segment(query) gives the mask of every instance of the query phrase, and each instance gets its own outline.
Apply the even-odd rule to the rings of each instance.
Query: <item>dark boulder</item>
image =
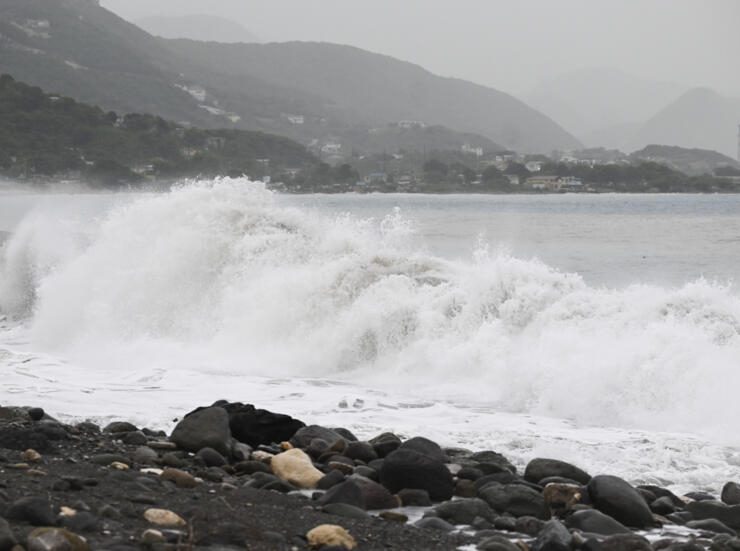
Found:
[[[705,531],[709,531],[720,534],[728,534],[732,536],[736,536],[737,532],[720,521],[716,519],[706,519],[702,520],[695,520],[687,522],[686,526],[692,529]]]
[[[586,533],[590,533],[602,535],[611,535],[616,534],[631,533],[631,530],[616,520],[597,510],[591,509],[585,509],[573,512],[566,520],[566,526],[572,529],[576,529]]]
[[[401,439],[396,435],[392,433],[383,433],[373,438],[369,442],[373,447],[378,457],[383,458],[390,454],[392,452],[399,448],[402,443]]]
[[[0,551],[9,551],[16,545],[17,541],[13,532],[8,522],[0,516]]]
[[[445,452],[441,448],[438,444],[424,437],[414,437],[402,443],[399,449],[404,450],[412,450],[440,462],[445,463],[449,462],[449,458]]]
[[[480,497],[484,500],[495,510],[501,513],[508,513],[516,517],[525,516],[531,516],[542,519],[549,519],[549,514],[546,509],[544,499],[541,493],[527,486],[519,484],[514,484],[500,485],[492,483],[482,489],[479,493]]]
[[[12,502],[8,508],[5,515],[8,520],[21,521],[36,526],[52,526],[56,524],[56,518],[51,508],[49,500],[43,497],[35,497],[31,496],[18,499]]]
[[[348,442],[357,442],[358,438],[349,430],[345,428],[341,427],[336,427],[332,429],[332,430],[344,438]]]
[[[477,452],[470,455],[469,460],[473,461],[479,469],[483,471],[486,474],[492,474],[498,472],[507,471],[516,474],[516,468],[506,457],[499,453],[489,450]]]
[[[293,446],[301,448],[308,448],[311,444],[312,440],[319,439],[326,442],[329,450],[337,451],[335,447],[338,443],[347,442],[342,436],[333,430],[328,428],[315,425],[300,427],[289,440]]]
[[[362,492],[358,484],[351,480],[347,480],[332,487],[322,496],[317,501],[318,504],[323,506],[333,503],[342,503],[354,506],[362,509],[366,509]]]
[[[561,477],[574,480],[581,484],[586,484],[591,480],[591,476],[581,469],[569,463],[553,459],[541,458],[535,458],[528,463],[525,469],[524,477],[528,482],[536,483],[549,477]]]
[[[406,488],[427,490],[432,500],[446,500],[452,497],[454,490],[454,479],[445,464],[409,449],[404,450],[398,449],[386,457],[379,473],[381,484],[394,493]]]
[[[196,452],[205,447],[210,447],[224,455],[229,455],[231,434],[229,428],[229,418],[225,410],[219,407],[210,407],[197,410],[185,416],[175,427],[169,439],[180,448],[192,452]]]
[[[324,477],[320,479],[317,485],[317,488],[323,490],[327,490],[343,482],[346,478],[344,474],[340,471],[332,469]]]
[[[396,493],[400,499],[403,506],[408,506],[427,507],[433,505],[428,493],[424,490],[418,489],[404,489]]]
[[[224,456],[214,449],[209,447],[204,447],[197,452],[196,456],[202,460],[205,466],[210,467],[220,467],[226,464],[227,462]]]
[[[344,455],[349,458],[367,463],[378,458],[376,451],[370,443],[366,442],[350,441],[344,451]]]
[[[683,508],[685,502],[671,491],[661,487],[653,485],[639,485],[636,489],[647,491],[653,494],[655,498],[668,497],[672,502],[675,507]]]
[[[227,412],[231,433],[234,438],[255,448],[260,445],[289,441],[298,430],[305,426],[303,422],[288,415],[270,412],[271,411],[255,408],[252,404],[233,403],[223,403],[219,406]]]
[[[570,551],[572,540],[572,536],[567,528],[559,520],[550,520],[544,524],[535,542],[531,547],[532,551]]]
[[[676,508],[671,499],[667,496],[663,496],[654,500],[650,505],[650,508],[653,513],[664,516],[675,512]]]
[[[23,451],[30,448],[34,449],[42,453],[50,451],[52,448],[49,437],[41,431],[35,429],[30,429],[8,426],[0,429],[0,448]]]
[[[693,492],[689,492],[685,494],[685,497],[695,501],[716,501],[717,499],[715,496],[706,492],[698,491]]]
[[[589,495],[594,506],[601,511],[629,527],[642,528],[652,527],[655,523],[650,508],[638,491],[623,479],[609,475],[600,475],[591,479],[587,486]]]
[[[740,505],[740,485],[734,482],[729,482],[724,485],[722,490],[721,497],[721,501],[728,505]]]
[[[470,525],[478,517],[482,518],[490,522],[494,521],[497,515],[486,502],[478,498],[465,498],[445,502],[438,505],[434,508],[434,512],[438,517],[455,525]]]
[[[631,534],[619,534],[613,535],[601,541],[598,547],[599,551],[653,551],[653,548],[647,539],[637,534],[629,533]]]
[[[323,511],[329,514],[346,518],[361,519],[365,519],[369,517],[368,513],[360,507],[344,503],[331,503],[322,507]]]
[[[425,517],[416,522],[414,526],[425,529],[436,530],[446,532],[454,531],[455,527],[451,524],[443,519],[437,517],[429,516],[430,517]]]
[[[138,428],[130,422],[119,421],[109,423],[104,429],[103,428],[104,432],[113,433],[123,433],[134,432],[138,431]]]
[[[28,414],[30,418],[34,421],[39,421],[44,418],[45,412],[43,408],[37,407],[33,407],[28,409]]]
[[[734,530],[740,530],[740,505],[734,505],[730,506],[718,501],[713,501],[705,500],[703,501],[695,501],[686,505],[686,510],[692,514],[695,520],[715,519],[723,523]]]
[[[357,475],[352,475],[349,479],[359,486],[363,499],[365,508],[369,510],[392,509],[400,506],[400,500],[389,492],[384,486],[370,479]]]
[[[477,551],[521,551],[521,548],[512,541],[502,536],[489,536],[477,544]]]

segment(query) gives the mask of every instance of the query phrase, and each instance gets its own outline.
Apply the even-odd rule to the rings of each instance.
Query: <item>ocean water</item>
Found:
[[[250,402],[313,422],[347,427],[365,437],[388,429],[407,436],[425,435],[447,445],[500,451],[521,465],[536,455],[571,460],[593,473],[615,473],[636,482],[662,483],[676,490],[717,489],[727,480],[740,479],[740,399],[740,290],[740,196],[559,195],[555,196],[277,196],[243,179],[184,183],[166,194],[25,194],[10,190],[0,193],[0,404],[38,405],[65,419],[125,419],[166,429],[187,410],[223,398]]]

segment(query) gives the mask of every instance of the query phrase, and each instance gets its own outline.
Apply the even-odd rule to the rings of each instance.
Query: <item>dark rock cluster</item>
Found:
[[[633,486],[615,475],[591,476],[577,466],[555,459],[535,458],[521,472],[504,456],[492,450],[445,449],[422,436],[405,440],[389,432],[363,442],[346,429],[307,425],[297,419],[238,403],[221,402],[189,412],[169,434],[115,421],[102,428],[88,422],[71,426],[55,421],[38,408],[0,408],[0,551],[156,550],[319,549],[471,549],[502,551],[624,551],[740,551],[740,485],[727,482],[719,499],[703,492],[680,496],[658,486]]]

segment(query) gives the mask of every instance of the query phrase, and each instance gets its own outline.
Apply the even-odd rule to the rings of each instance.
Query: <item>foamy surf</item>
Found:
[[[701,280],[673,288],[635,284],[622,289],[594,288],[577,275],[561,272],[541,262],[492,253],[482,245],[468,261],[447,260],[428,253],[403,213],[391,212],[381,221],[334,216],[281,204],[260,185],[239,178],[186,184],[167,193],[133,198],[95,218],[28,216],[4,245],[0,282],[0,309],[9,319],[0,339],[4,403],[42,403],[48,409],[80,416],[100,415],[101,406],[111,414],[164,424],[190,407],[220,398],[240,399],[326,424],[345,424],[363,434],[386,429],[426,435],[446,444],[481,448],[500,447],[518,461],[544,454],[570,459],[594,472],[604,470],[636,480],[695,489],[732,478],[737,472],[735,423],[740,407],[734,396],[740,382],[740,298],[728,287]]]

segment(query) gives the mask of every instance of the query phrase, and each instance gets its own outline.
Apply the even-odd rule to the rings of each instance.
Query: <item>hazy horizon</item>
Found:
[[[566,0],[555,3],[545,0],[523,0],[517,3],[464,0],[455,3],[439,0],[405,0],[402,4],[385,0],[324,0],[310,3],[298,0],[274,0],[270,2],[217,0],[206,6],[197,0],[101,0],[102,5],[130,21],[146,16],[207,14],[221,16],[238,23],[265,41],[323,41],[351,45],[416,63],[440,75],[466,79],[520,96],[527,96],[540,82],[572,72],[592,68],[610,68],[642,79],[679,84],[686,87],[710,87],[725,95],[740,96],[740,74],[733,70],[740,47],[740,36],[735,29],[740,18],[740,4],[734,0],[628,0],[620,1]]]

